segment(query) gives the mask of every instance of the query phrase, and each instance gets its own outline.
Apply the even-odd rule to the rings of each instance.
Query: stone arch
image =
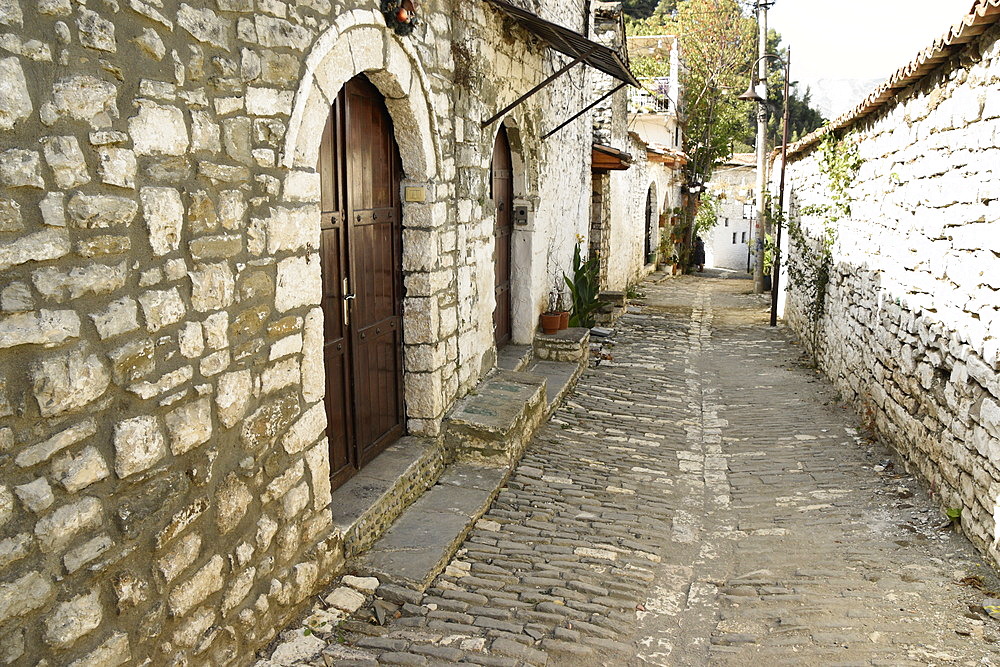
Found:
[[[403,168],[402,185],[423,188],[424,196],[418,201],[402,201],[403,271],[409,275],[431,271],[427,248],[436,246],[437,230],[446,223],[447,207],[434,199],[442,162],[439,124],[432,109],[432,85],[413,46],[390,31],[378,12],[355,10],[343,13],[318,38],[306,58],[304,72],[297,88],[281,157],[281,165],[291,170],[289,177],[296,183],[316,183],[305,192],[290,190],[286,181],[285,200],[292,203],[319,199],[317,166],[322,134],[333,102],[346,82],[363,73],[385,98]],[[428,373],[403,372],[407,422],[410,433],[437,433],[445,402],[440,380],[441,368],[427,369]],[[416,307],[430,295],[407,289],[403,318],[404,331],[437,332],[437,312],[430,307]],[[403,351],[407,369],[418,342],[405,341]],[[303,352],[313,359],[321,358],[321,339]],[[412,281],[417,285],[429,284],[429,279]],[[320,225],[318,216],[310,224]],[[434,342],[420,338],[421,344]],[[313,270],[321,271],[317,261]]]
[[[386,104],[392,117],[405,175],[408,181],[427,182],[435,178],[441,158],[440,147],[434,140],[439,135],[436,118],[430,106],[431,94],[430,83],[411,44],[398,39],[380,19],[373,24],[371,11],[353,10],[342,15],[317,40],[306,61],[304,74],[298,87],[286,137],[283,159],[284,167],[314,170],[318,156],[320,136],[325,125],[330,106],[343,85],[357,74],[365,73],[386,99]]]

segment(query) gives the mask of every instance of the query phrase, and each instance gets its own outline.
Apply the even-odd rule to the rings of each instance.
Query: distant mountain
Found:
[[[827,120],[833,120],[856,106],[876,88],[885,79],[838,79],[822,78],[813,80],[800,80],[797,87],[800,93],[804,93],[807,86],[811,92],[811,106],[819,110]]]

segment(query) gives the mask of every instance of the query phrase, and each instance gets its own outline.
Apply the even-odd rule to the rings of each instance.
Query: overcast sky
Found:
[[[869,79],[886,77],[908,62],[967,14],[973,5],[973,0],[777,0],[768,15],[769,26],[781,33],[784,43],[792,48],[792,80],[814,80],[818,78],[844,78]]]

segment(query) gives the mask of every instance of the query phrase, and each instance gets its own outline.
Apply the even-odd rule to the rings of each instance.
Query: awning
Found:
[[[592,144],[592,170],[596,171],[613,170],[627,170],[632,165],[632,155],[609,146],[598,144]]]
[[[482,123],[483,128],[490,125],[577,64],[583,62],[623,82],[622,85],[641,86],[619,53],[604,45],[589,39],[577,32],[543,19],[504,0],[486,0],[492,5],[514,20],[525,29],[543,40],[549,47],[574,59],[569,63],[490,118]]]
[[[588,53],[584,60],[587,64],[617,79],[634,86],[641,87],[639,83],[619,54],[607,46],[591,40],[579,33],[541,18],[530,12],[515,6],[506,0],[486,0],[512,18],[527,30],[544,40],[550,47],[568,56],[575,58]]]

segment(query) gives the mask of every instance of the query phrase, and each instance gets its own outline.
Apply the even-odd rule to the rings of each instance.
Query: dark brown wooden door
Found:
[[[491,181],[491,193],[496,207],[494,264],[495,268],[495,295],[496,303],[493,315],[495,342],[499,349],[511,340],[512,333],[511,322],[511,287],[513,179],[512,174],[512,159],[506,130],[502,125],[496,139],[492,158]]]
[[[347,82],[332,107],[321,145],[319,169],[322,183],[321,265],[323,274],[324,354],[331,465],[331,477],[335,486],[341,484],[404,432],[402,333],[401,215],[399,196],[401,165],[390,119],[382,97],[363,75]]]

